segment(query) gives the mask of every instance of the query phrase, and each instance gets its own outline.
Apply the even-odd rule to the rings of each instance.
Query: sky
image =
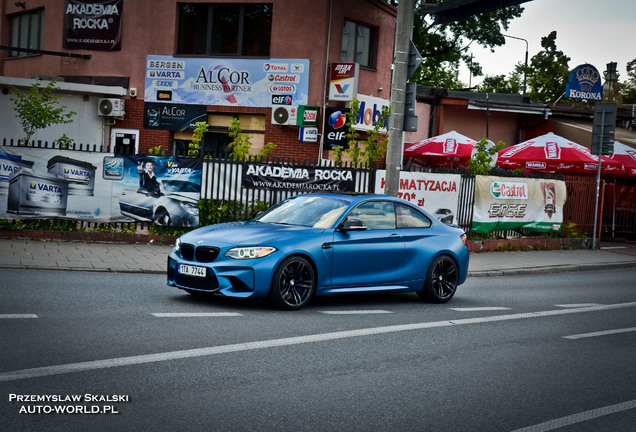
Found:
[[[556,47],[570,58],[569,65],[570,71],[581,64],[589,63],[596,67],[601,74],[606,70],[607,63],[616,62],[620,82],[627,78],[626,63],[636,58],[636,0],[531,0],[520,5],[525,9],[521,17],[511,21],[508,30],[502,33],[527,40],[528,44],[528,63],[536,53],[542,52],[541,38],[547,36],[552,30],[557,30]],[[460,80],[466,84],[477,85],[482,81],[485,75],[507,75],[512,72],[516,64],[525,61],[526,43],[521,40],[506,38],[506,45],[495,49],[495,53],[474,44],[467,50],[482,67],[484,76],[471,78],[466,65],[460,67]]]

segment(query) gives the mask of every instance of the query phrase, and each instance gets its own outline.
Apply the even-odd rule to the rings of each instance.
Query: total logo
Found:
[[[267,72],[288,72],[289,70],[288,65],[286,64],[274,63],[265,63],[264,66],[264,71]]]

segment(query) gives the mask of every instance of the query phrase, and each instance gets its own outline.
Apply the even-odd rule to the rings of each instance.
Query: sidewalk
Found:
[[[15,239],[0,239],[0,268],[73,270],[78,271],[128,272],[141,273],[165,273],[167,256],[172,247],[163,245],[145,244],[126,244],[92,243]],[[470,257],[469,276],[476,277],[534,273],[545,273],[622,268],[636,268],[636,245],[630,244],[611,243],[601,245],[601,250],[591,250],[587,249],[511,252],[496,252],[472,253]]]

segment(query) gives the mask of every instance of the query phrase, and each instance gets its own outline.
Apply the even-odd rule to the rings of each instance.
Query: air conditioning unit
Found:
[[[98,100],[98,116],[121,117],[125,114],[124,109],[124,99],[108,98],[102,98]]]
[[[297,125],[298,107],[294,106],[278,106],[272,108],[272,124],[277,125]]]

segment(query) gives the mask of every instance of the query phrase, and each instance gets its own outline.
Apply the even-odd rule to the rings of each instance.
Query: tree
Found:
[[[479,92],[496,93],[519,94],[522,92],[523,84],[523,78],[521,73],[517,70],[515,70],[506,77],[505,75],[486,76],[478,87]]]
[[[636,104],[636,57],[633,60],[627,63],[627,78],[625,82],[621,83],[620,89],[620,93],[622,96],[622,102],[625,104]]]
[[[28,143],[37,130],[43,129],[55,124],[65,124],[73,122],[72,118],[76,113],[72,111],[65,112],[66,107],[60,105],[59,100],[66,95],[52,95],[56,88],[55,86],[58,80],[53,80],[48,83],[46,87],[41,87],[39,82],[34,83],[29,90],[25,93],[12,86],[11,91],[15,98],[9,98],[14,104],[16,115],[19,119],[23,130],[25,134],[24,143]],[[67,144],[69,139],[65,135]]]
[[[250,137],[246,134],[242,133],[241,122],[237,117],[230,120],[229,132],[228,136],[234,140],[228,144],[231,151],[229,157],[235,160],[242,161],[248,158],[251,146]]]
[[[490,173],[496,159],[497,153],[505,147],[505,143],[501,141],[495,144],[485,138],[483,138],[474,145],[474,153],[468,163],[468,170],[474,175],[486,175]]]
[[[482,70],[479,63],[472,61],[468,52],[468,48],[472,43],[493,49],[505,44],[505,39],[501,32],[507,30],[511,20],[520,16],[524,9],[520,6],[516,5],[477,15],[457,21],[445,24],[434,24],[434,18],[426,13],[426,4],[435,3],[440,3],[445,0],[416,1],[416,12],[414,17],[413,42],[424,59],[422,65],[410,80],[421,85],[441,87],[451,89],[466,87],[458,78],[458,71],[462,60],[468,65],[473,76],[482,76]],[[389,0],[390,4],[397,5],[399,0]]]
[[[521,73],[526,72],[528,81],[528,95],[531,100],[541,102],[554,102],[564,94],[566,85],[569,78],[570,72],[568,65],[570,58],[561,51],[557,49],[556,45],[557,31],[552,31],[548,36],[541,38],[541,45],[544,50],[533,56],[527,69],[522,65],[518,65],[516,69]]]

